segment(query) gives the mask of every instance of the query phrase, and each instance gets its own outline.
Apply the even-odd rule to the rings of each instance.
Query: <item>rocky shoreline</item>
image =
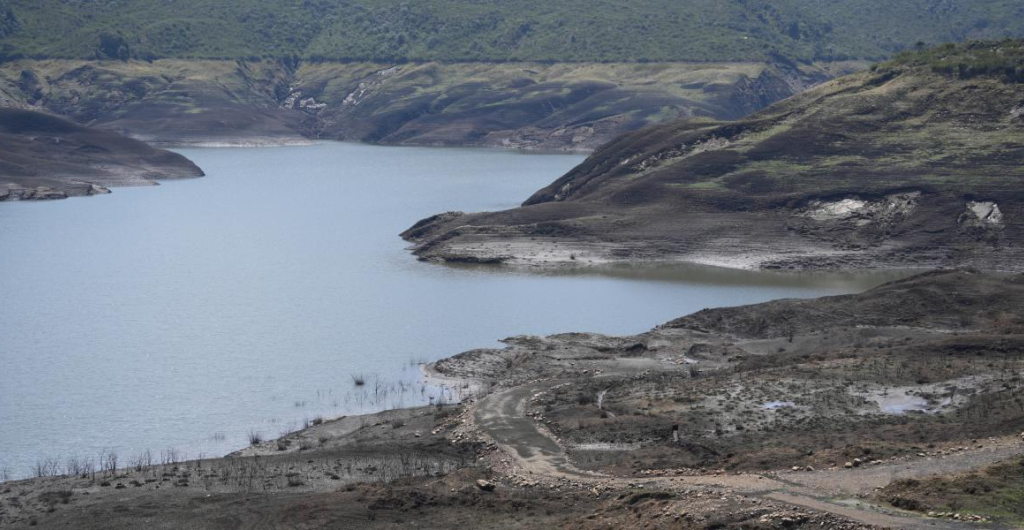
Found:
[[[906,242],[888,242],[864,247],[847,245],[831,236],[809,238],[789,227],[794,215],[788,212],[764,214],[705,212],[647,219],[603,214],[574,208],[572,214],[586,220],[586,225],[556,220],[546,221],[552,208],[545,211],[526,207],[530,210],[479,214],[448,213],[423,220],[401,234],[411,245],[408,249],[421,261],[444,263],[484,264],[532,268],[583,268],[622,264],[692,264],[744,270],[800,271],[815,270],[928,269],[948,267],[970,267],[985,270],[1011,272],[1024,270],[1024,254],[1016,242],[993,248],[984,240],[964,240],[966,246],[956,250],[949,245],[924,245]]]

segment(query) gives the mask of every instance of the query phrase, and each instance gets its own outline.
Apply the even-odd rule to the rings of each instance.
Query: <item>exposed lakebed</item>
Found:
[[[664,321],[708,307],[744,304],[785,297],[807,297],[861,291],[903,273],[781,274],[685,267],[588,269],[548,273],[489,267],[450,267],[417,262],[397,234],[422,218],[444,210],[494,210],[512,207],[583,160],[577,155],[526,155],[503,151],[377,147],[327,142],[309,147],[180,150],[206,171],[208,178],[167,183],[158,188],[120,188],[108,197],[41,203],[13,203],[0,206],[0,330],[0,468],[26,476],[40,457],[96,456],[103,450],[116,450],[126,460],[132,453],[173,449],[190,455],[220,455],[245,445],[250,430],[272,438],[318,415],[330,417],[424,403],[434,391],[419,384],[416,362],[436,360],[471,348],[497,346],[496,340],[510,335],[589,331],[617,334],[638,333]],[[366,374],[367,385],[355,388],[352,375]]]

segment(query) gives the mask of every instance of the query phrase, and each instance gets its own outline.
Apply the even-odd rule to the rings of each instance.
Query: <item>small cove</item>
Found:
[[[0,467],[25,477],[37,460],[116,451],[125,458],[134,453],[174,449],[192,457],[221,455],[245,445],[250,430],[273,438],[318,415],[333,417],[426,403],[432,393],[418,382],[418,365],[474,348],[500,346],[496,340],[512,335],[588,331],[616,334],[638,333],[673,318],[705,308],[753,303],[786,297],[811,297],[861,291],[904,273],[784,274],[666,266],[544,272],[485,267],[451,267],[417,262],[397,234],[423,217],[448,210],[480,211],[512,207],[580,162],[579,155],[533,155],[491,150],[407,148],[323,143],[304,147],[179,150],[202,167],[209,177],[143,188],[115,189],[113,195],[48,203],[0,204],[0,330]],[[370,380],[362,389],[354,386],[351,377],[362,374]],[[377,381],[387,395],[370,396]]]

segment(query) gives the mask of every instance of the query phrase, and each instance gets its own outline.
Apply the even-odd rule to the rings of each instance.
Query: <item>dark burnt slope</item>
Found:
[[[202,171],[185,157],[115,133],[84,127],[63,119],[37,112],[0,107],[0,200],[64,198],[68,196],[107,193],[106,187],[152,184],[155,179],[198,177],[203,175]]]
[[[1024,275],[996,275],[967,270],[943,270],[923,274],[885,284],[863,293],[806,300],[778,300],[756,305],[705,310],[668,322],[663,328],[685,328],[749,339],[781,338],[797,334],[810,334],[838,328],[901,326],[945,330],[1021,326],[1024,322],[1024,315],[1020,314],[1021,301],[1024,297]]]
[[[444,260],[545,261],[524,247],[507,242],[530,237],[531,246],[574,247],[573,257],[589,259],[673,259],[749,267],[837,267],[975,265],[986,268],[1019,269],[1024,195],[1024,45],[1020,40],[944,47],[905,56],[862,73],[846,76],[779,103],[740,121],[689,120],[649,128],[624,136],[601,148],[580,166],[537,193],[517,210],[447,219],[418,228],[417,251],[422,258]],[[512,251],[501,252],[500,238]]]

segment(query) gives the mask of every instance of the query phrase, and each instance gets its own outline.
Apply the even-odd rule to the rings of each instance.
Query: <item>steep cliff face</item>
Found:
[[[841,267],[974,265],[989,268],[1021,270],[1024,220],[1024,126],[1021,41],[944,48],[908,57],[827,83],[739,121],[686,120],[629,133],[598,150],[580,166],[537,193],[518,210],[445,219],[417,228],[417,253],[424,259],[529,262],[673,259],[740,267]]]
[[[153,184],[154,180],[203,176],[202,171],[190,161],[181,155],[149,146],[142,142],[110,132],[86,128],[65,120],[41,113],[0,107],[0,200],[24,200],[57,199],[75,196],[109,193],[109,187]]]
[[[300,63],[296,61],[188,61],[167,60],[150,63],[130,61],[21,61],[0,65],[0,105],[39,109],[68,117],[76,122],[119,132],[157,144],[248,144],[301,142],[305,139],[338,139],[393,144],[503,147],[532,149],[593,150],[622,133],[681,117],[697,116],[734,119],[830,78],[829,69],[856,67],[856,63],[815,66],[755,63],[687,64],[608,64],[468,63],[452,64]]]

